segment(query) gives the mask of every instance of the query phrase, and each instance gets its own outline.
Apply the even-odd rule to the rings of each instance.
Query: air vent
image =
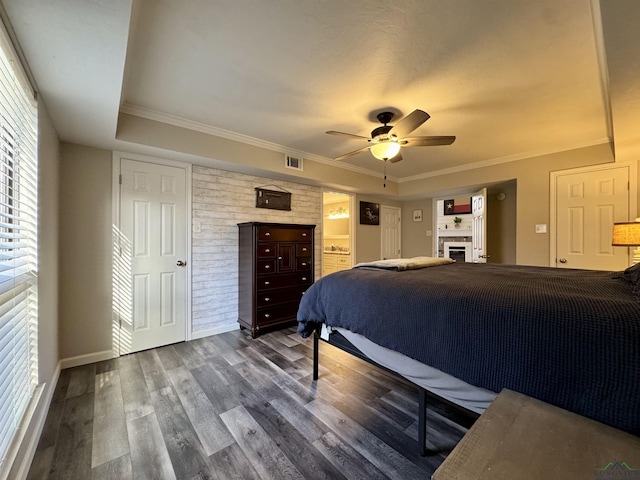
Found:
[[[288,168],[294,169],[302,171],[303,169],[303,159],[298,157],[296,157],[289,155],[285,155],[286,161],[285,166]]]

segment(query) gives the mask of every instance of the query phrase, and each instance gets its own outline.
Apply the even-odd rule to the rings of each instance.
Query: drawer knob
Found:
[[[264,317],[268,319],[269,317],[270,319],[270,314],[266,313],[265,315],[264,313]]]
[[[302,236],[305,237],[307,236],[307,233],[302,233]]]
[[[266,232],[265,235],[267,237],[271,236],[270,235],[270,232]]]
[[[302,277],[302,281],[306,281],[307,279],[307,277]]]
[[[302,249],[303,252],[306,252],[307,250],[306,246],[305,248],[304,246]]]
[[[266,265],[263,267],[267,270],[269,270],[270,269],[270,265]]]
[[[270,253],[270,249],[268,247],[266,250],[265,248],[265,253]]]
[[[284,258],[281,256],[279,256],[278,259],[281,260]]]
[[[264,284],[266,286],[270,285],[270,282],[269,281],[265,281]]]
[[[302,265],[303,266],[307,266],[307,263],[303,262]]]
[[[265,302],[269,302],[270,301],[270,297],[265,297]]]

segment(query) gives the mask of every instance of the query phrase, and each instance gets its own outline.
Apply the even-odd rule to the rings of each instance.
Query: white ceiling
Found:
[[[315,156],[332,158],[364,146],[357,140],[326,135],[325,130],[337,130],[367,136],[377,125],[374,115],[388,107],[405,115],[420,107],[432,116],[414,135],[457,135],[454,145],[403,149],[404,161],[388,166],[391,176],[406,179],[429,172],[458,168],[474,162],[499,162],[612,141],[610,102],[615,105],[600,30],[600,3],[596,0],[362,0],[353,3],[340,0],[222,0],[48,0],[4,0],[3,2],[61,140],[104,148],[124,148],[115,138],[119,111],[171,118],[241,134]],[[382,164],[366,152],[345,160],[350,164],[380,172]],[[631,6],[631,0],[602,0],[602,4],[618,1]],[[615,65],[625,70],[624,54]],[[629,43],[623,33],[616,43]],[[627,98],[621,106],[635,104]],[[611,21],[614,31],[620,18]]]

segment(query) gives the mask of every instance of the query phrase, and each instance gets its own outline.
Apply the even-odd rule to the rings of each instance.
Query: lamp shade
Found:
[[[370,147],[371,152],[374,157],[380,160],[388,160],[394,157],[399,153],[401,146],[400,144],[394,141],[389,140],[375,144]]]
[[[613,246],[640,246],[640,222],[636,221],[637,222],[630,222],[614,223],[612,242]]]

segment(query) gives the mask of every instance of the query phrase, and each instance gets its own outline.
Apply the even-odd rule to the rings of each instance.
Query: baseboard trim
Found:
[[[209,329],[192,332],[191,339],[193,340],[210,336],[237,330],[239,329],[239,324],[232,324],[230,325],[225,325]]]
[[[32,412],[32,417],[28,431],[21,443],[24,445],[24,450],[20,447],[23,452],[21,458],[17,458],[12,467],[10,472],[12,477],[18,480],[23,480],[27,478],[46,420],[55,389],[61,372],[61,365],[59,361],[58,364],[49,382],[39,385],[40,389],[40,398],[37,399],[37,404]]]
[[[60,366],[61,370],[68,368],[89,364],[106,360],[113,358],[113,350],[107,350],[105,351],[97,352],[66,358],[60,360]]]

